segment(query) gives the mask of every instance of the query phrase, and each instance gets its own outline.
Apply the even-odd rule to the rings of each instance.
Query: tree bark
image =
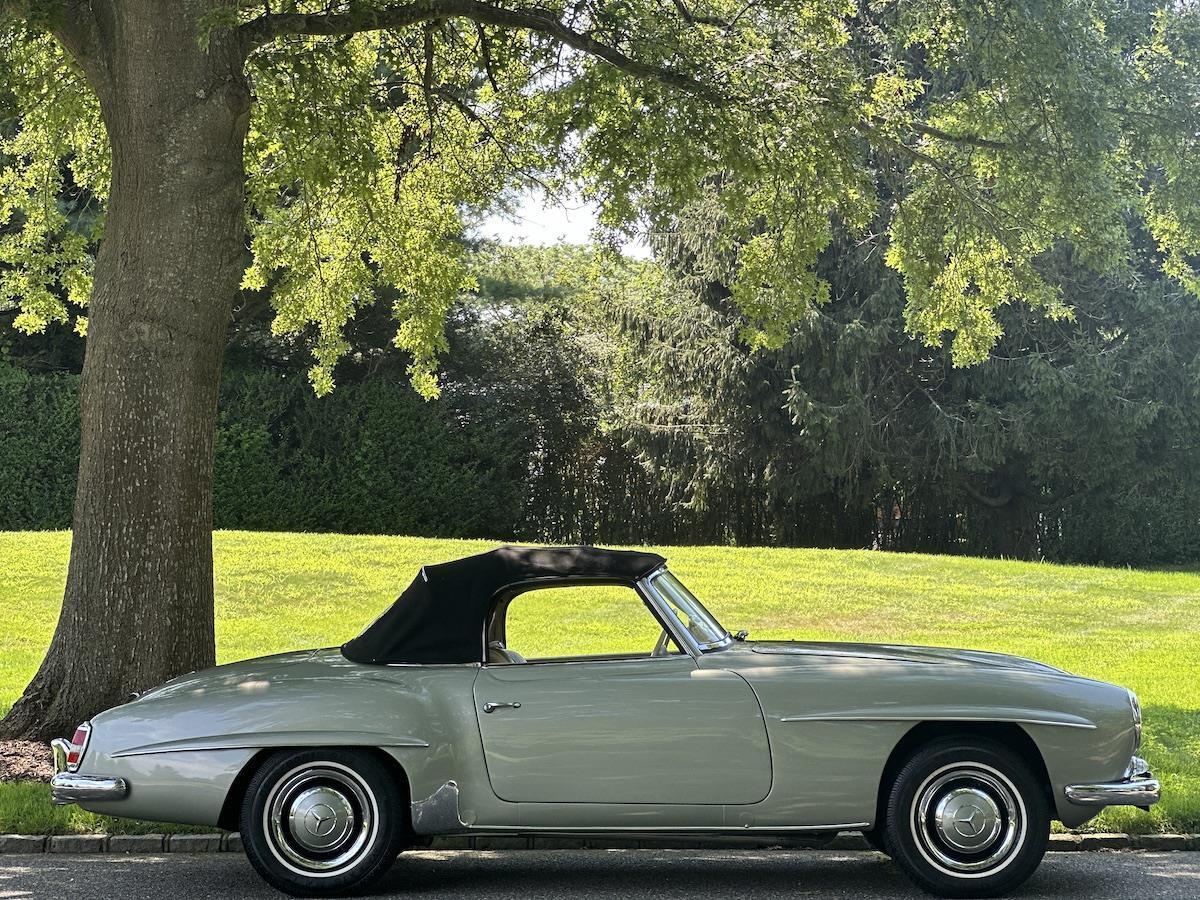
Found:
[[[986,548],[988,553],[1004,558],[1033,560],[1038,558],[1038,507],[1030,498],[1036,494],[1037,488],[1030,480],[1027,474],[1028,461],[1021,459],[1011,463],[1007,472],[994,473],[986,490],[979,490],[968,482],[962,482],[968,496],[987,511],[983,514],[992,525],[988,532],[991,536],[990,546]]]
[[[212,462],[219,377],[228,321],[245,263],[243,151],[250,105],[241,41],[234,32],[214,33],[207,49],[201,46],[197,20],[219,0],[177,0],[173,3],[92,0],[89,18],[60,39],[76,58],[98,94],[112,149],[112,179],[104,236],[97,256],[80,399],[82,442],[67,585],[58,626],[41,668],[0,727],[0,736],[43,739],[67,733],[93,713],[125,700],[130,693],[215,661],[211,530]]]

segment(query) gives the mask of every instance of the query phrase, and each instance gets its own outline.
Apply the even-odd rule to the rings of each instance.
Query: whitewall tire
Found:
[[[918,750],[898,773],[889,793],[884,839],[888,853],[922,889],[939,896],[970,898],[999,896],[1023,883],[1039,866],[1048,842],[1050,809],[1043,785],[1021,756],[992,741],[954,738],[935,741]]]
[[[362,891],[385,874],[404,845],[406,836],[403,796],[394,772],[370,751],[313,749],[279,752],[268,759],[249,782],[241,813],[241,834],[248,859],[264,879],[280,890],[296,896],[331,896]]]

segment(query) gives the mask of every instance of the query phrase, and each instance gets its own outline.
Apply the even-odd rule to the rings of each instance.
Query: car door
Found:
[[[771,759],[765,724],[755,693],[739,675],[718,669],[699,669],[691,656],[679,652],[651,657],[649,652],[662,628],[641,597],[627,588],[635,602],[615,616],[607,609],[604,640],[589,639],[586,622],[593,605],[585,599],[581,609],[551,602],[547,607],[560,613],[552,620],[566,647],[611,647],[612,655],[562,656],[482,666],[474,685],[474,697],[489,781],[497,797],[521,803],[666,804],[750,804],[764,800],[771,787]],[[512,620],[523,599],[519,595],[508,608],[508,649],[523,650]],[[636,637],[629,616],[645,616],[645,632]],[[628,653],[630,639],[642,643],[644,653]],[[625,637],[609,641],[614,621]],[[537,627],[547,627],[548,615],[533,616]],[[583,635],[568,633],[573,624],[586,630]]]

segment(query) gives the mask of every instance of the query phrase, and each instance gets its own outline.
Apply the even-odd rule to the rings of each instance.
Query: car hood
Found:
[[[1006,654],[984,651],[934,647],[860,643],[791,641],[756,641],[746,643],[741,646],[751,653],[766,656],[834,657],[934,665],[982,667],[1064,674],[1063,670],[1033,660]]]

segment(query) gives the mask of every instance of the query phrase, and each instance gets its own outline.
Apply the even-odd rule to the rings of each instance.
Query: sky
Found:
[[[521,193],[510,214],[495,213],[483,220],[475,231],[479,236],[513,244],[532,244],[545,246],[560,243],[582,244],[591,241],[591,233],[596,223],[597,213],[595,205],[576,198],[551,198],[538,191],[531,190]],[[624,254],[637,258],[647,258],[651,255],[648,247],[640,238],[623,246]]]

